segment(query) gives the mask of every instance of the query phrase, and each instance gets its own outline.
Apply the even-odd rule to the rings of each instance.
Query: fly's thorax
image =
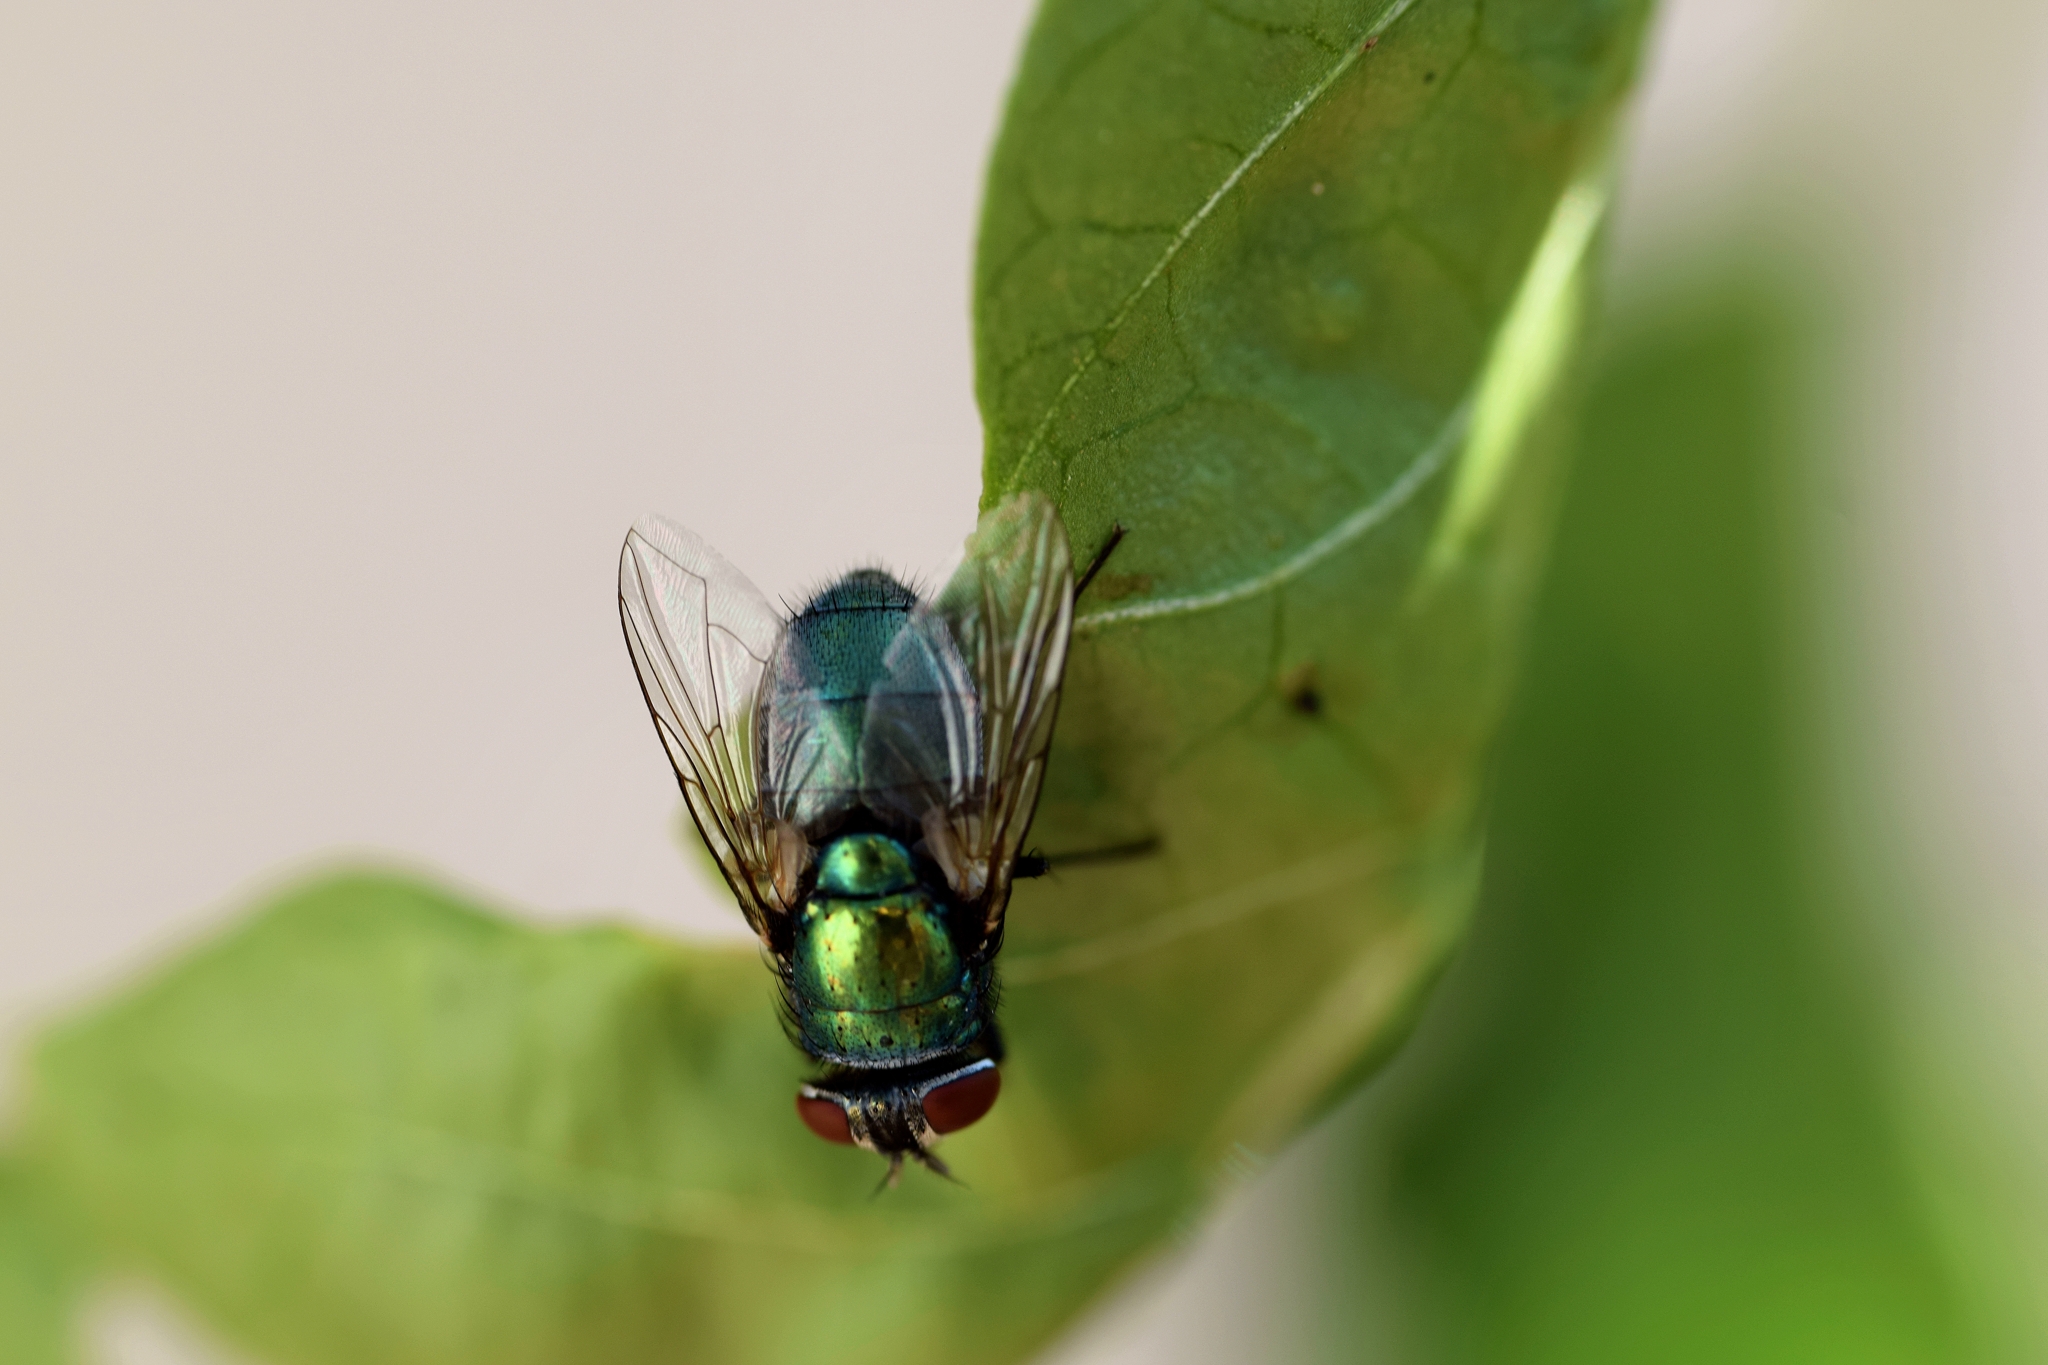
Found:
[[[913,856],[900,840],[880,833],[855,833],[835,838],[819,851],[816,887],[796,918],[789,964],[789,999],[803,1046],[815,1056],[849,1065],[893,1065],[965,1046],[979,1029],[983,988],[979,972],[957,941],[945,906],[920,881]]]
[[[832,839],[818,856],[816,887],[817,895],[830,898],[873,898],[917,890],[918,878],[912,855],[900,840],[880,833],[859,833]]]

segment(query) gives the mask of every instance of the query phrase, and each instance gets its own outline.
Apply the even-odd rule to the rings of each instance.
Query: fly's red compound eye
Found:
[[[971,1072],[927,1092],[922,1099],[922,1108],[927,1121],[935,1133],[946,1134],[966,1128],[984,1117],[996,1102],[1001,1085],[999,1072],[992,1066]]]
[[[854,1141],[847,1115],[840,1105],[828,1099],[799,1092],[796,1101],[797,1111],[804,1124],[822,1139],[839,1144],[852,1145]]]

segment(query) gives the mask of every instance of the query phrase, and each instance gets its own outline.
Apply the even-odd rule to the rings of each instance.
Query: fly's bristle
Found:
[[[775,994],[775,1012],[784,1033],[789,1042],[800,1050],[804,1050],[800,1025],[797,1015],[791,984],[786,976],[779,975]]]
[[[834,601],[848,591],[860,592],[851,582],[867,575],[874,575],[905,595],[907,600],[900,602],[875,602],[858,604],[865,606],[886,606],[907,609],[918,600],[914,590],[887,570],[878,566],[861,566],[836,576],[806,594],[802,606],[793,613],[793,620],[801,620],[806,613],[829,606],[841,606],[846,604]]]

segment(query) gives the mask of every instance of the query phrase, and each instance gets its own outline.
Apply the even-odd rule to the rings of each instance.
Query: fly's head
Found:
[[[813,1132],[831,1142],[857,1146],[890,1158],[888,1183],[894,1184],[905,1158],[916,1160],[943,1176],[951,1175],[933,1150],[944,1135],[966,1128],[988,1114],[1000,1092],[1000,1074],[993,1060],[985,1058],[912,1081],[854,1072],[801,1086],[796,1101],[799,1117]]]

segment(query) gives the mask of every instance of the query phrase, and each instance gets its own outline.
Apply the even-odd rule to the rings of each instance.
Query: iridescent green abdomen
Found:
[[[849,1066],[902,1065],[966,1046],[979,1031],[981,982],[955,945],[946,922],[946,910],[920,885],[911,855],[899,840],[875,832],[833,838],[820,852],[816,889],[798,917],[790,959],[791,1007],[805,1048],[822,1059]]]

